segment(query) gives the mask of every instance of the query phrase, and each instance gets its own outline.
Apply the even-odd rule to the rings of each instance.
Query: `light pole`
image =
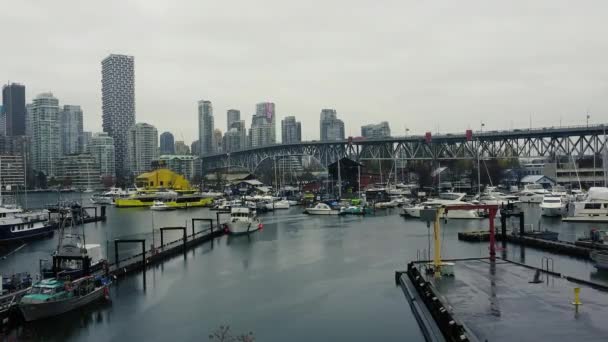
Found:
[[[590,114],[587,113],[586,118],[586,125],[588,129],[589,124]]]
[[[486,124],[482,121],[480,125],[481,133],[483,133],[483,129],[485,125]]]

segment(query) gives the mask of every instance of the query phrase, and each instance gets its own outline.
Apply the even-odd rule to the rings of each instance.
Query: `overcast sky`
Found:
[[[149,0],[57,1],[1,0],[0,24],[3,34],[0,79],[25,84],[28,101],[42,91],[52,91],[62,104],[80,104],[84,109],[86,130],[101,131],[101,60],[111,53],[135,55],[136,121],[154,124],[160,132],[168,130],[188,142],[197,139],[197,100],[204,99],[213,102],[216,127],[226,131],[226,109],[238,108],[249,126],[256,102],[275,101],[277,112],[277,134],[280,138],[280,118],[294,114],[302,123],[304,139],[318,139],[320,108],[335,108],[346,124],[346,135],[360,135],[360,125],[384,120],[389,121],[394,135],[403,135],[406,126],[412,134],[428,131],[461,132],[468,128],[478,129],[483,119],[487,130],[532,126],[584,124],[587,110],[593,123],[608,122],[608,1],[403,1],[315,1],[230,1],[226,0],[156,1]]]

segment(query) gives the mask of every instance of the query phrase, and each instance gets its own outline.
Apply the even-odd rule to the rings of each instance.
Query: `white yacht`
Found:
[[[473,205],[470,203],[462,201],[466,194],[464,193],[457,193],[449,192],[447,193],[441,193],[437,199],[432,199],[415,206],[403,208],[404,214],[412,217],[419,218],[421,209],[437,208],[446,205]],[[447,218],[460,219],[477,219],[481,218],[477,210],[471,209],[473,210],[458,210],[448,211]]]
[[[108,191],[101,194],[97,194],[92,196],[90,201],[96,204],[112,204],[116,198],[124,198],[128,197],[137,193],[137,188],[130,188],[126,190],[116,187],[111,187]]]
[[[305,209],[305,213],[312,215],[338,215],[340,211],[336,209],[331,208],[328,204],[322,202],[318,202],[314,207],[307,208]]]
[[[585,200],[581,202],[575,202],[574,212],[573,216],[563,219],[566,221],[593,222],[608,222],[608,188],[604,187],[591,187],[588,191]]]
[[[256,210],[246,207],[231,207],[230,219],[225,225],[229,233],[234,235],[239,234],[247,234],[258,230],[263,227],[261,223],[256,214]]]
[[[285,200],[280,200],[278,201],[270,202],[266,203],[266,207],[268,210],[281,209],[289,209],[290,207],[290,205],[289,201]]]
[[[519,201],[526,203],[541,203],[545,195],[551,193],[540,184],[526,184],[523,191],[520,192],[519,197]]]
[[[567,202],[563,199],[561,195],[557,194],[550,194],[544,196],[543,200],[540,205],[541,211],[541,216],[563,216],[567,214]]]

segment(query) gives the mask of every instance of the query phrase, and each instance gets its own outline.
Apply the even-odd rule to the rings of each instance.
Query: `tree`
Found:
[[[40,171],[36,173],[35,181],[36,185],[37,188],[46,189],[48,186],[47,181],[47,177],[45,173],[41,171]]]

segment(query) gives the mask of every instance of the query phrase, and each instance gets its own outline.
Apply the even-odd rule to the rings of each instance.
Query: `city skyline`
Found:
[[[317,114],[321,108],[336,108],[345,122],[345,134],[355,136],[370,119],[389,121],[394,135],[404,134],[406,127],[413,133],[477,130],[483,120],[486,129],[517,128],[532,126],[572,125],[584,122],[588,110],[593,122],[602,122],[608,107],[603,95],[606,91],[602,36],[606,24],[600,14],[606,5],[552,6],[552,11],[543,10],[552,3],[542,1],[536,6],[520,5],[474,6],[466,1],[458,6],[433,4],[413,4],[408,1],[379,8],[370,5],[360,7],[340,16],[341,2],[324,5],[324,12],[313,11],[314,5],[303,9],[302,17],[293,18],[287,6],[276,3],[272,11],[261,12],[255,4],[241,3],[242,10],[235,14],[231,5],[219,4],[210,12],[204,3],[183,2],[179,5],[135,3],[125,7],[119,16],[110,16],[111,5],[93,9],[79,8],[79,16],[69,16],[64,4],[38,4],[34,14],[26,1],[13,4],[15,16],[6,16],[4,23],[25,27],[9,42],[15,49],[29,53],[5,55],[1,74],[5,80],[27,85],[27,103],[37,94],[51,91],[64,102],[81,105],[84,113],[85,131],[101,131],[101,100],[99,96],[99,61],[111,53],[129,54],[136,58],[138,120],[150,123],[181,137],[187,144],[197,139],[196,127],[181,122],[195,123],[194,103],[201,98],[212,100],[217,114],[237,108],[249,128],[254,103],[269,101],[277,104],[277,122],[291,114],[302,120],[303,140],[317,139]],[[150,25],[154,43],[129,29],[133,16],[152,24],[161,19],[166,25]],[[282,28],[293,34],[293,40],[276,42],[272,24],[260,22],[281,17]],[[309,17],[327,25],[313,30],[300,18]],[[462,24],[458,16],[473,13],[475,20]],[[225,115],[217,115],[216,127],[226,128]],[[427,13],[434,13],[431,26],[422,20]],[[57,52],[52,54],[34,53],[34,48]],[[97,42],[81,50],[86,38]],[[74,32],[74,25],[82,27],[84,32]],[[516,29],[510,29],[509,22],[517,22]],[[364,13],[369,13],[363,23],[359,20]],[[256,22],[243,30],[243,23]],[[63,24],[61,19],[70,19],[70,25]],[[38,41],[43,34],[48,40]],[[246,59],[240,51],[248,51]],[[565,19],[572,25],[562,25]]]

